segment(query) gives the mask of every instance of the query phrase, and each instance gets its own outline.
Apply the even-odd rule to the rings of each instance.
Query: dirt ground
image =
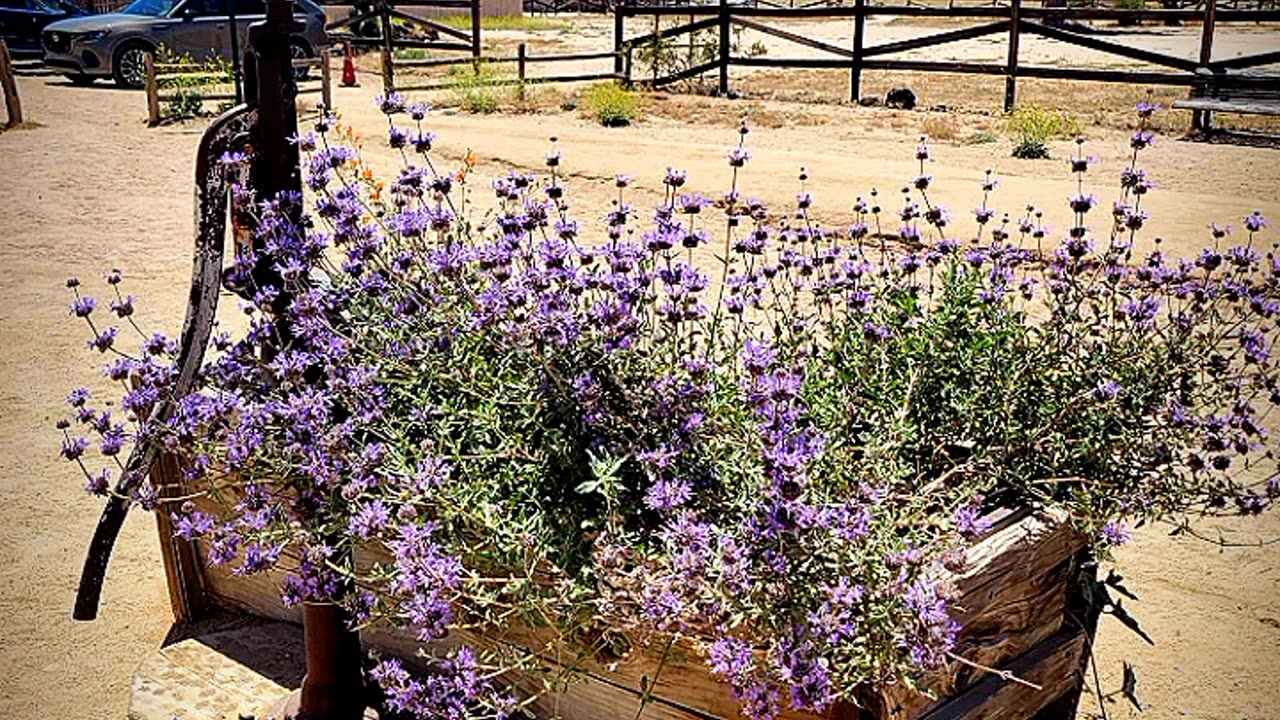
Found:
[[[73,624],[69,614],[81,561],[101,504],[83,493],[75,473],[57,458],[59,438],[53,427],[68,389],[86,383],[105,390],[96,373],[98,358],[85,349],[86,329],[68,317],[64,278],[77,275],[102,297],[101,272],[114,266],[124,268],[142,326],[177,334],[191,268],[193,163],[200,123],[146,129],[142,95],[105,87],[75,88],[55,77],[22,77],[18,82],[27,116],[39,126],[0,133],[0,403],[0,633],[0,717],[9,720],[119,718],[124,715],[130,678],[136,664],[162,641],[170,625],[154,523],[140,512],[127,522],[108,575],[100,620]],[[724,153],[736,139],[733,127],[744,110],[758,120],[748,142],[755,155],[744,176],[745,192],[780,204],[791,201],[802,165],[824,216],[839,223],[856,195],[878,186],[890,209],[903,182],[915,174],[913,148],[928,114],[780,102],[670,98],[652,100],[650,118],[630,128],[605,131],[570,110],[474,117],[443,109],[431,118],[443,160],[453,163],[474,149],[482,179],[512,168],[539,169],[551,135],[559,138],[579,216],[597,220],[606,208],[614,173],[634,174],[640,199],[656,194],[668,163],[691,170],[692,188],[717,194],[729,180]],[[1104,693],[1119,690],[1122,660],[1134,663],[1149,718],[1280,719],[1280,545],[1222,549],[1153,526],[1117,555],[1118,568],[1142,599],[1130,607],[1158,644],[1151,648],[1112,619],[1104,619],[1096,650]],[[1280,223],[1280,150],[1184,142],[1164,136],[1144,159],[1161,188],[1150,197],[1148,237],[1163,236],[1173,252],[1190,253],[1205,240],[1209,221],[1232,222],[1257,209]],[[1072,149],[1065,141],[1054,144],[1055,161],[1014,161],[1005,140],[983,146],[941,142],[928,169],[959,223],[978,202],[982,169],[995,167],[1002,180],[996,203],[1012,211],[1036,202],[1059,229],[1067,222],[1063,202],[1074,189],[1062,160]],[[371,106],[377,79],[364,75],[365,88],[336,90],[336,106],[366,139],[366,153],[385,166],[393,160],[377,138],[385,126]],[[1126,153],[1124,132],[1099,127],[1088,151],[1100,157],[1094,192],[1109,199]],[[1280,537],[1280,513],[1261,519],[1202,522],[1201,531],[1247,544]],[[1134,714],[1115,696],[1105,708],[1113,719]],[[1098,713],[1097,701],[1086,697],[1085,713]]]

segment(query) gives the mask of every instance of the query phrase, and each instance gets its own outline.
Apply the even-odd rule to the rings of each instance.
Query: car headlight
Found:
[[[103,39],[109,36],[111,33],[111,29],[104,29],[87,32],[79,37],[80,42],[95,42]]]

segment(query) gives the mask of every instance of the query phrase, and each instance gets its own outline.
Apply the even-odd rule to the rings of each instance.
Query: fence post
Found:
[[[856,103],[861,99],[861,77],[865,39],[865,33],[866,5],[865,0],[854,0],[854,14],[853,45],[852,50],[853,54],[850,79],[850,101]]]
[[[659,75],[659,59],[661,55],[661,40],[660,36],[661,24],[660,15],[656,14],[653,17],[653,35],[654,39],[652,47],[651,70],[651,77],[652,87],[656,89]]]
[[[472,30],[471,44],[472,58],[479,59],[482,53],[481,34],[482,17],[481,16],[481,0],[472,0],[470,10]]]
[[[2,85],[7,110],[7,118],[5,127],[14,127],[23,123],[23,115],[15,78],[13,72],[11,57],[7,44],[0,38],[0,85]]]
[[[384,94],[389,96],[395,90],[394,69],[394,51],[390,10],[387,0],[382,0],[379,5],[379,12],[382,35],[382,75]]]
[[[1201,71],[1207,71],[1212,58],[1213,44],[1216,27],[1216,0],[1204,0],[1204,15],[1198,64]],[[1192,126],[1193,130],[1208,130],[1212,125],[1212,115],[1210,110],[1193,110]],[[1193,98],[1198,88],[1194,85],[1190,91]]]
[[[517,92],[519,101],[523,102],[525,98],[526,68],[527,58],[527,45],[524,41],[518,44],[517,53],[517,61],[518,79]]]
[[[615,53],[614,70],[615,74],[620,74],[624,71],[622,53],[624,44],[625,22],[625,18],[623,10],[625,5],[625,0],[616,3],[614,9],[614,49]],[[626,75],[629,83],[630,77],[630,72],[628,67]]]
[[[1008,58],[1006,76],[1004,108],[1005,112],[1011,112],[1016,104],[1016,85],[1018,69],[1018,64],[1020,29],[1020,10],[1021,0],[1010,0],[1010,33],[1008,47]]]
[[[321,52],[321,88],[322,102],[327,110],[332,110],[331,80],[332,78],[331,65],[331,56],[330,47],[324,47]]]
[[[632,65],[633,61],[631,44],[627,44],[624,48],[625,55],[623,57],[625,63],[623,73],[624,80],[623,81],[624,85],[627,89],[631,89],[633,85],[632,80]]]
[[[718,8],[719,34],[719,62],[718,95],[726,96],[730,93],[729,78],[730,38],[730,18],[727,0],[719,0]]]
[[[156,126],[160,120],[157,73],[153,53],[148,52],[144,57],[145,79],[145,89],[147,101],[149,126]]]

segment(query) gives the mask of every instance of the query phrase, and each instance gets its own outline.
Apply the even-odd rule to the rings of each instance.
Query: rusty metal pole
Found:
[[[247,85],[253,90],[258,108],[258,122],[251,170],[253,185],[260,201],[274,199],[282,192],[302,192],[299,150],[289,139],[297,134],[296,85],[289,44],[290,36],[301,32],[304,26],[293,18],[293,0],[269,0],[265,20],[249,27],[253,78]],[[307,669],[300,691],[282,700],[275,709],[281,717],[294,716],[300,720],[359,720],[367,718],[359,636],[348,627],[344,610],[334,603],[306,604],[304,609],[304,627]],[[272,286],[281,290],[273,308],[280,317],[290,302],[272,257],[260,257],[252,275],[259,287]],[[277,328],[287,343],[289,328],[281,322]],[[300,203],[291,210],[301,214]],[[262,250],[259,242],[255,240],[255,249]]]

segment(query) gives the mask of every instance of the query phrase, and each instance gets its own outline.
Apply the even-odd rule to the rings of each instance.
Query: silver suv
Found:
[[[249,25],[266,17],[264,0],[135,0],[119,13],[86,16],[56,22],[47,26],[42,35],[46,65],[66,75],[75,84],[88,84],[100,77],[112,77],[121,87],[140,88],[145,84],[145,56],[162,45],[179,55],[189,54],[197,60],[217,55],[230,58],[229,7],[234,11],[240,53],[247,47]],[[313,57],[326,43],[324,11],[311,0],[294,0],[296,20],[305,25],[304,31],[292,39],[291,48],[295,58]]]

